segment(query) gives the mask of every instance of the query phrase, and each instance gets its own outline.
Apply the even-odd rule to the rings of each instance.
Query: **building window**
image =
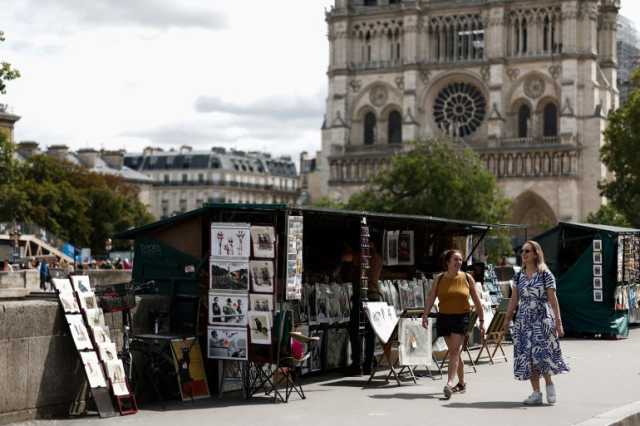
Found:
[[[377,0],[364,0],[364,5],[367,6],[377,6]]]
[[[164,176],[164,182],[165,184],[169,184],[170,182],[170,175],[166,174]]]
[[[183,213],[187,211],[187,200],[185,199],[180,199],[179,204],[180,212]]]
[[[201,208],[203,205],[203,200],[201,199],[196,199],[196,208]]]
[[[376,138],[376,118],[374,112],[369,112],[365,115],[364,126],[364,145],[374,145]]]
[[[188,181],[188,175],[186,174],[182,174],[182,183],[187,183]]]
[[[530,112],[530,108],[526,105],[522,105],[518,111],[518,138],[524,138],[528,137],[529,133],[529,126],[531,113]]]
[[[165,218],[169,217],[169,200],[163,199],[161,202],[161,218]]]
[[[198,176],[198,182],[201,184],[205,183],[204,182],[204,175],[203,173],[199,173]]]
[[[434,103],[433,112],[435,122],[440,130],[454,137],[465,137],[476,131],[483,123],[486,113],[486,100],[480,90],[471,84],[459,82],[450,84],[441,90]]]
[[[554,137],[558,135],[558,109],[554,103],[548,103],[544,108],[544,137]]]
[[[389,116],[388,123],[388,144],[398,144],[402,143],[402,119],[401,114],[397,111],[392,111]]]

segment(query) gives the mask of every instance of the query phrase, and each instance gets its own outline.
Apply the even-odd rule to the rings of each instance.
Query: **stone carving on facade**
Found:
[[[563,107],[561,111],[561,116],[564,116],[571,117],[575,115],[575,113],[570,100],[569,98],[565,98],[565,102]]]
[[[492,106],[492,109],[489,115],[488,119],[493,121],[497,120],[501,121],[505,121],[502,115],[499,110],[499,108],[496,102],[494,102]]]
[[[537,75],[528,78],[524,84],[524,91],[525,95],[532,99],[537,99],[541,97],[544,93],[546,89],[546,85],[544,79]]]
[[[407,107],[407,108],[403,121],[404,124],[419,125],[419,124],[415,118],[410,107]]]
[[[431,75],[431,71],[429,70],[423,70],[421,71],[420,72],[420,77],[423,84],[427,84],[429,82]]]
[[[480,69],[480,73],[482,77],[483,81],[488,82],[490,78],[491,73],[490,71],[490,67],[488,66],[484,66]]]
[[[548,69],[551,76],[556,80],[558,80],[561,74],[562,69],[561,65],[553,65],[548,68]]]
[[[403,76],[399,76],[395,78],[395,83],[398,89],[403,90],[404,90],[405,85],[404,84],[404,78]]]
[[[333,127],[348,127],[346,123],[342,117],[341,114],[340,110],[339,109],[336,113],[336,116],[332,124]]]
[[[508,68],[506,71],[506,73],[508,77],[511,81],[515,81],[519,76],[520,74],[520,70],[517,68]]]
[[[388,91],[386,87],[380,84],[373,86],[370,90],[369,98],[371,103],[375,106],[378,107],[384,106],[387,102],[388,98]]]
[[[360,80],[354,79],[349,83],[354,93],[356,93],[360,91],[362,84]]]

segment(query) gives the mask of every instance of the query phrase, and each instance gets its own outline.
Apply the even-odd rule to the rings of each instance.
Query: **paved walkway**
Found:
[[[89,423],[101,426],[122,425],[160,425],[281,426],[331,426],[365,424],[369,426],[412,426],[428,424],[449,425],[537,425],[575,425],[621,406],[640,400],[640,329],[631,330],[630,339],[615,341],[593,340],[563,340],[561,345],[572,371],[555,378],[559,401],[555,406],[525,407],[520,403],[530,392],[529,384],[512,379],[512,363],[482,364],[477,374],[468,374],[468,392],[463,395],[454,395],[450,401],[441,400],[443,381],[421,378],[417,385],[387,386],[363,389],[366,377],[328,377],[326,381],[308,384],[305,388],[307,400],[294,399],[288,404],[275,404],[259,399],[252,402],[207,399],[193,403],[173,403],[166,410],[148,408],[133,416],[101,420],[96,418],[49,422],[41,421],[29,424],[83,425]],[[507,353],[511,359],[512,348],[507,346]]]

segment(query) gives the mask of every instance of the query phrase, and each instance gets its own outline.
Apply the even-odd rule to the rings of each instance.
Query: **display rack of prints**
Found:
[[[596,275],[596,270],[599,265],[601,269],[603,262],[602,243],[602,239],[594,239],[592,243],[593,259],[593,266],[594,270],[593,279],[593,302],[603,302],[603,277]]]
[[[286,268],[286,300],[302,300],[302,284],[303,262],[303,216],[288,216],[287,221],[287,245]]]

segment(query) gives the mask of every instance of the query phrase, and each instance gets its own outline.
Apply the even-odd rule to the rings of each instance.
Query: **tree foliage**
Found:
[[[10,63],[2,61],[0,64],[0,94],[6,94],[6,83],[7,81],[16,79],[20,77],[20,72],[16,69],[12,67]],[[0,30],[0,42],[5,42],[4,32]]]
[[[632,225],[623,214],[610,204],[607,204],[600,207],[600,208],[597,212],[593,212],[588,215],[587,220],[588,223],[614,226],[627,227],[633,226]]]
[[[601,150],[601,159],[613,175],[611,179],[601,182],[599,186],[602,193],[610,202],[613,208],[622,214],[630,224],[636,227],[640,227],[640,174],[640,69],[634,75],[632,80],[634,88],[627,102],[620,108],[609,115],[608,126],[604,133],[605,142]],[[604,215],[611,210],[606,210],[600,215]]]

